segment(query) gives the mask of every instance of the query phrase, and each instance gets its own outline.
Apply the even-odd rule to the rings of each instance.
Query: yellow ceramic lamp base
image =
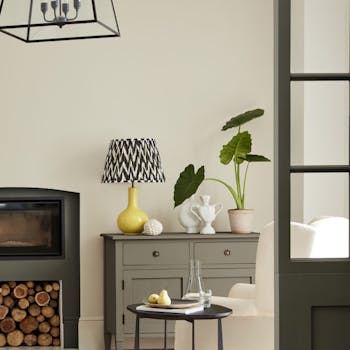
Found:
[[[117,224],[119,228],[124,234],[129,235],[136,235],[142,232],[144,228],[144,224],[148,221],[148,217],[143,211],[138,208],[138,200],[137,189],[131,186],[128,190],[128,206],[125,210],[121,212],[117,219]]]

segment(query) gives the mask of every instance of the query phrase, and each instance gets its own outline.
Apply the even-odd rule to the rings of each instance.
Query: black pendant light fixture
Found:
[[[114,0],[5,0],[0,0],[0,32],[25,42],[27,43],[40,42],[85,39],[115,37],[120,37],[119,28],[115,10]]]

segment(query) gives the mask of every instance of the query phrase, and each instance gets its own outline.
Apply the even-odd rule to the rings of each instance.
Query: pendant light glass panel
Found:
[[[114,37],[119,36],[119,30],[115,10],[115,5],[113,0],[36,0],[0,0],[0,30],[1,32],[26,42],[32,42],[66,40],[83,39],[105,37]]]

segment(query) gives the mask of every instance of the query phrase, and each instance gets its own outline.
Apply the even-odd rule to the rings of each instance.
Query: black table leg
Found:
[[[167,350],[167,321],[165,318],[164,323],[164,350]]]
[[[136,316],[136,320],[135,333],[135,337],[134,348],[135,350],[139,350],[139,336],[140,330],[139,328],[140,320],[139,316]]]
[[[191,321],[192,325],[192,350],[195,350],[195,325],[194,320]]]
[[[220,317],[218,320],[218,350],[223,350],[223,346],[222,329],[222,323]]]
[[[105,350],[110,350],[111,346],[112,334],[110,333],[104,333],[104,334]]]

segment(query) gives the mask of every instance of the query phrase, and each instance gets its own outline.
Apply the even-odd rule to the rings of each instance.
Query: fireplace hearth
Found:
[[[79,193],[48,189],[34,188],[0,188],[0,281],[60,281],[63,292],[61,298],[61,318],[64,334],[64,348],[78,348],[78,323],[80,315],[80,277],[79,200]]]

